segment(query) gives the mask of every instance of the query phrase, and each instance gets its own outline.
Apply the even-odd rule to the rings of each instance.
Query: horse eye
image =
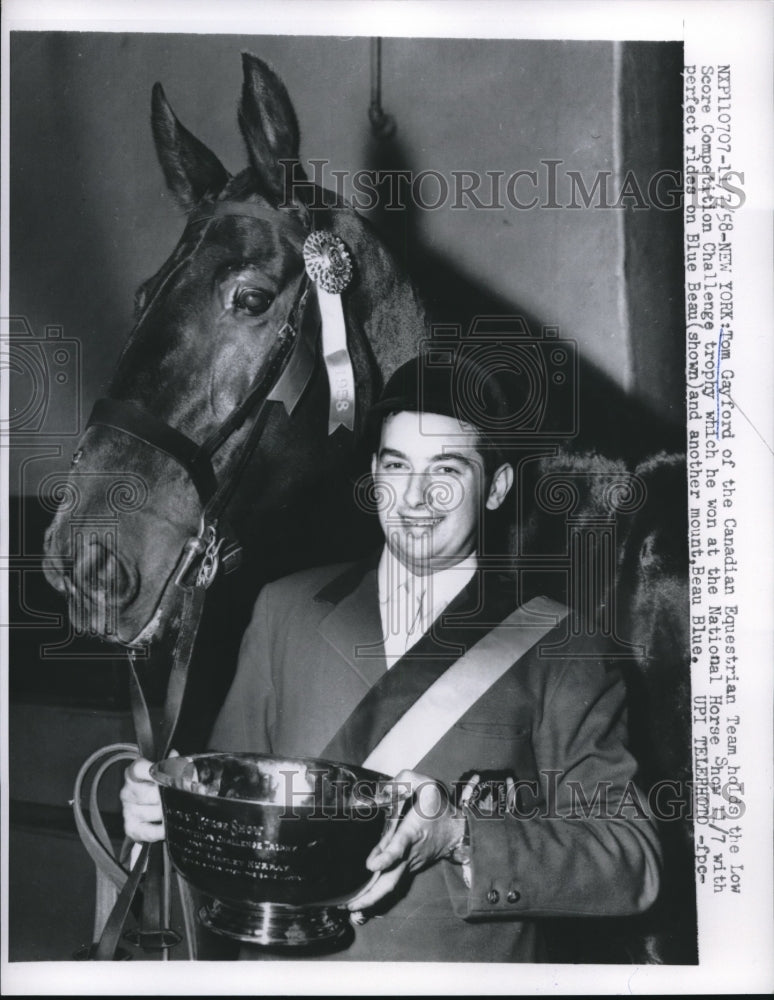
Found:
[[[266,293],[260,290],[247,288],[239,291],[235,298],[235,306],[253,316],[259,315],[267,311],[272,302],[272,297]]]

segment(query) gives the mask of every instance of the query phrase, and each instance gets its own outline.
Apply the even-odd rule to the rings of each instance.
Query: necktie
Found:
[[[414,587],[407,585],[407,616],[406,651],[412,646],[425,631],[423,618],[424,618],[425,589],[417,581]]]

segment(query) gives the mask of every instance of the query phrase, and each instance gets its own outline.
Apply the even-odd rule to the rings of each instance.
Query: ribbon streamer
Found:
[[[339,426],[344,426],[350,431],[354,431],[355,406],[355,385],[353,369],[347,345],[346,327],[340,295],[328,293],[318,286],[317,292],[322,323],[322,349],[330,387],[330,396],[328,434],[333,434]]]

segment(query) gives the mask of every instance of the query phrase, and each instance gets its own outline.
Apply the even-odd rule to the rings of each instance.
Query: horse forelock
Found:
[[[260,177],[252,167],[247,167],[229,180],[213,201],[221,202],[225,201],[258,205],[268,210],[267,218],[274,214],[278,226],[289,220],[302,228],[311,228],[308,206],[303,199],[290,197],[278,206],[271,193],[263,185]]]

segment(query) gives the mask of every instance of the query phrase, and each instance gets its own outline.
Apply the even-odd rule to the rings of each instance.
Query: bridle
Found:
[[[201,444],[133,402],[102,397],[96,401],[86,426],[104,426],[132,437],[173,459],[185,470],[197,492],[201,508],[198,534],[187,542],[173,577],[177,581],[183,580],[198,555],[208,552],[207,571],[209,584],[217,572],[220,550],[226,537],[219,537],[219,522],[243,471],[260,438],[268,417],[271,403],[282,403],[288,415],[292,415],[308,384],[314,369],[319,320],[309,277],[304,274],[285,320],[277,333],[269,358],[256,375],[243,398]],[[188,262],[203,242],[213,222],[224,217],[233,217],[277,220],[277,211],[248,203],[225,201],[206,206],[192,214],[180,243],[185,243],[188,231],[202,227],[192,249],[180,258],[159,284],[138,321],[139,325],[174,272]],[[220,449],[247,422],[249,428],[221,480],[214,474],[213,459]],[[287,214],[282,220],[285,225],[301,230],[301,223]],[[238,562],[238,548],[231,544],[229,568]]]
[[[224,512],[243,471],[260,440],[273,404],[281,404],[291,417],[314,373],[322,312],[330,314],[330,302],[322,309],[309,275],[320,275],[319,255],[312,269],[307,249],[311,238],[315,254],[327,238],[335,250],[335,261],[343,251],[347,269],[349,258],[344,246],[331,234],[314,227],[314,214],[307,209],[308,230],[290,213],[280,214],[284,224],[307,236],[304,251],[307,268],[269,355],[244,396],[215,430],[200,443],[131,401],[103,398],[96,400],[86,427],[105,426],[133,438],[174,460],[186,472],[196,490],[201,508],[198,533],[186,542],[172,575],[173,593],[183,596],[180,621],[172,658],[163,719],[157,739],[135,665],[135,649],[127,642],[130,666],[130,693],[133,718],[140,755],[152,761],[168,755],[177,725],[206,593],[223,561],[226,571],[239,563],[239,547],[223,534]],[[145,844],[106,918],[100,938],[89,958],[109,959],[115,956],[126,919],[145,870],[145,884],[141,929],[135,937],[142,947],[166,951],[180,940],[169,927],[168,869],[161,845]],[[173,274],[197,252],[215,221],[227,217],[277,221],[277,211],[251,202],[215,201],[192,212],[178,247],[192,241],[192,248],[178,258],[157,285],[136,324],[137,329]],[[73,804],[81,839],[97,865],[98,879],[106,873],[116,884],[116,863],[98,830],[96,837],[82,815],[79,792]],[[354,385],[340,303],[338,329],[334,336],[336,350],[324,354],[331,383],[334,369],[348,368],[354,412]],[[248,429],[219,481],[212,460],[227,441],[247,423]],[[164,601],[170,585],[164,586],[157,610]],[[126,760],[126,747],[117,756]],[[318,282],[325,289],[324,275]]]

